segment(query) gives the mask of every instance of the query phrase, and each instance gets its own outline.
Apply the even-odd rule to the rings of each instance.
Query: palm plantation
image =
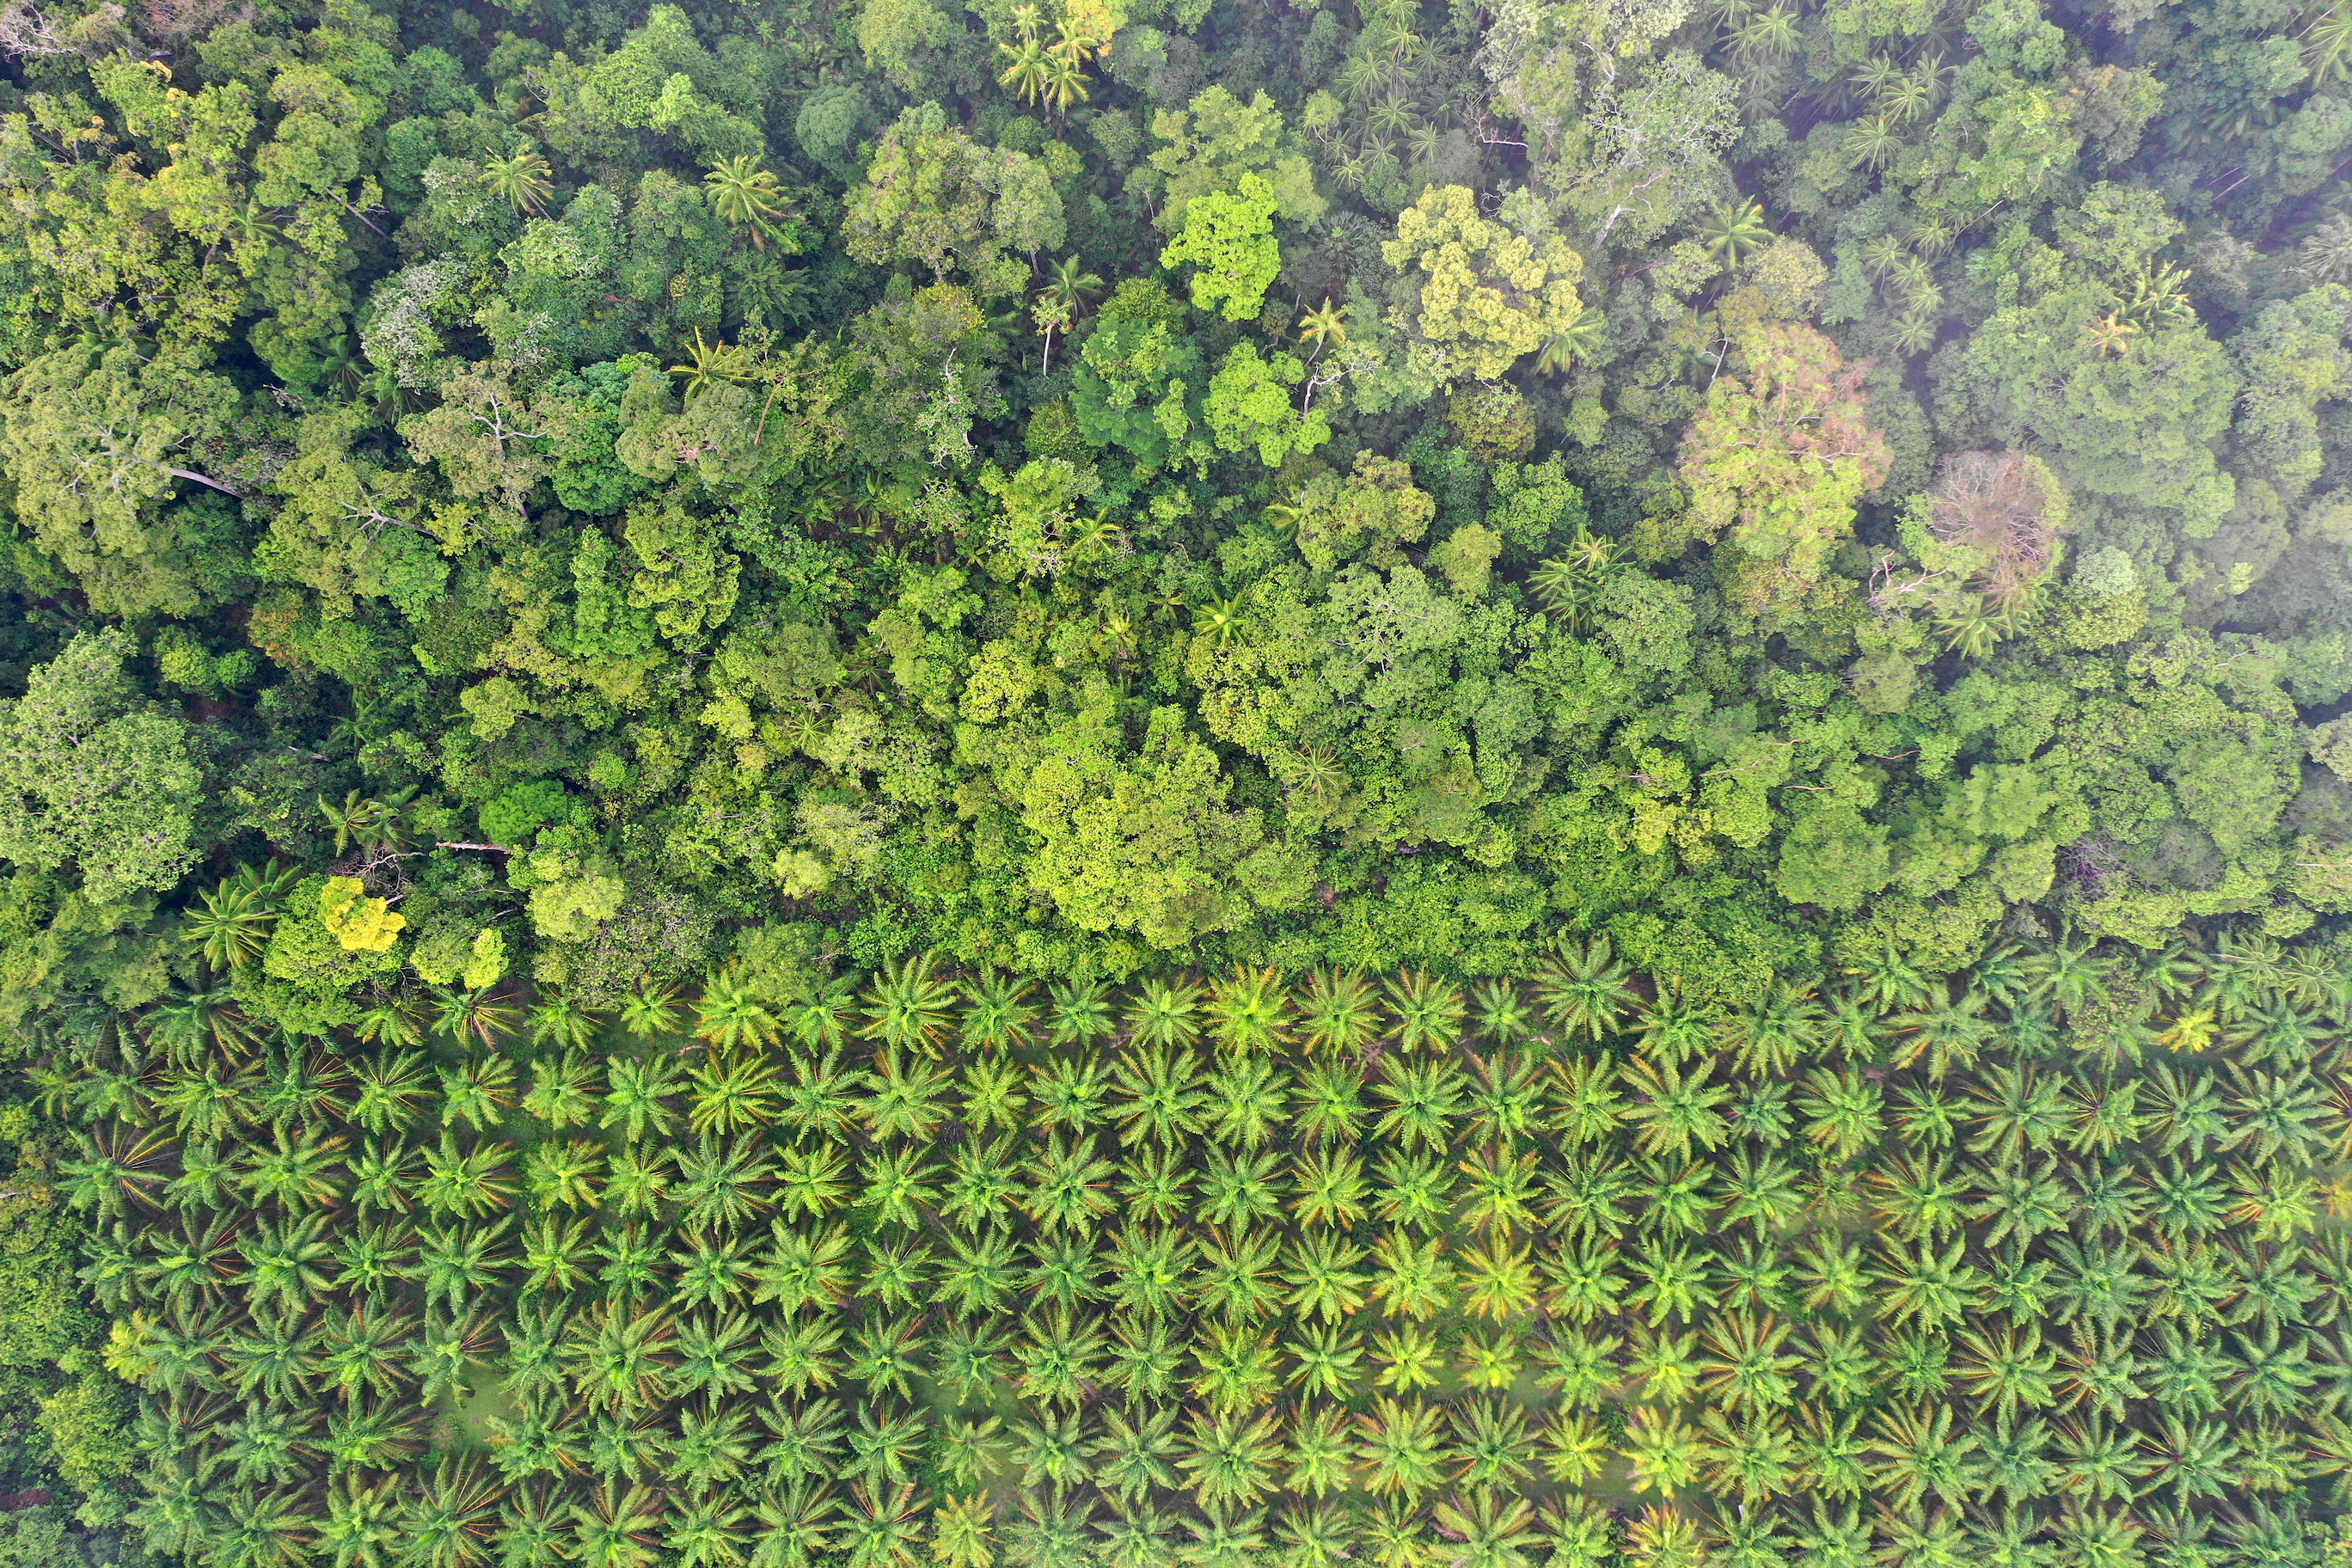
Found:
[[[2004,949],[1966,976],[1922,976],[1892,955],[1820,994],[1780,987],[1728,1017],[1573,939],[1526,982],[1260,971],[1042,987],[913,955],[875,973],[774,985],[740,968],[594,1015],[557,994],[391,997],[363,1037],[297,1038],[248,1027],[226,984],[125,1016],[36,1080],[84,1131],[57,1184],[95,1224],[82,1278],[115,1324],[106,1363],[139,1388],[146,1541],[199,1563],[750,1565],[1223,1563],[1925,1564],[1990,1552],[2047,1563],[2284,1563],[2347,1498],[2345,1163],[2352,1149],[2336,970],[2258,941],[2146,959],[2081,942]],[[188,937],[223,983],[254,959],[277,886],[242,872],[205,900]]]

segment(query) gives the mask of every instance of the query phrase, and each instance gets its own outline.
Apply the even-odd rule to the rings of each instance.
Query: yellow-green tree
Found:
[[[1706,542],[1728,535],[1726,584],[1737,603],[1757,614],[1779,611],[1806,595],[1819,581],[1827,554],[1850,531],[1859,499],[1885,479],[1891,458],[1886,442],[1869,424],[1862,387],[1864,368],[1845,365],[1831,340],[1801,322],[1775,322],[1744,333],[1736,347],[1737,367],[1717,377],[1685,435],[1677,474],[1690,493],[1690,508],[1675,532]]]
[[[1395,321],[1410,335],[1412,358],[1441,381],[1493,380],[1549,339],[1572,330],[1584,306],[1578,289],[1583,259],[1555,233],[1532,237],[1479,216],[1474,193],[1461,185],[1430,189],[1399,216],[1396,238],[1382,243],[1382,256],[1391,267],[1420,275],[1411,301]]]
[[[390,950],[407,923],[404,917],[390,910],[387,899],[368,897],[360,878],[330,877],[320,890],[319,909],[321,921],[344,951],[383,952]]]

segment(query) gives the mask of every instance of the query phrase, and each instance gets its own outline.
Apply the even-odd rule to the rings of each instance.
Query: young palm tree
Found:
[[[483,1055],[438,1072],[438,1080],[442,1108],[441,1123],[446,1130],[462,1123],[475,1132],[485,1132],[497,1126],[515,1101],[513,1062],[496,1055]]]
[[[584,1049],[593,1042],[596,1027],[594,1018],[569,997],[559,995],[545,998],[527,1013],[527,1023],[533,1046],[551,1044],[562,1048]]]
[[[1082,1234],[1089,1232],[1094,1220],[1111,1212],[1113,1205],[1108,1188],[1116,1166],[1109,1160],[1097,1157],[1091,1139],[1066,1140],[1056,1131],[1024,1170],[1031,1190],[1021,1201],[1025,1213],[1050,1236],[1059,1226]]]
[[[1635,1142],[1641,1152],[1651,1155],[1670,1152],[1689,1158],[1694,1146],[1709,1152],[1721,1146],[1729,1134],[1728,1123],[1717,1109],[1730,1096],[1727,1087],[1708,1083],[1715,1064],[1711,1058],[1697,1062],[1695,1070],[1685,1075],[1675,1064],[1638,1060],[1628,1068],[1626,1078],[1638,1097],[1624,1113],[1636,1129]]]
[[[1205,1009],[1208,1024],[1221,1047],[1228,1053],[1271,1052],[1286,1039],[1292,1007],[1277,970],[1268,967],[1256,970],[1240,969],[1214,988]]]
[[[714,1055],[740,1053],[775,1044],[781,1036],[781,1024],[763,1002],[751,992],[740,971],[731,966],[709,973],[696,1005],[695,1037],[709,1043]]]
[[[1179,1450],[1173,1426],[1181,1411],[1173,1405],[1105,1409],[1103,1434],[1091,1447],[1097,1484],[1107,1493],[1129,1503],[1142,1501],[1155,1489],[1173,1489],[1178,1482],[1174,1462]]]
[[[489,1226],[461,1224],[452,1229],[432,1225],[420,1226],[416,1265],[418,1280],[426,1305],[446,1300],[452,1311],[462,1311],[473,1293],[496,1286],[508,1258],[497,1249],[512,1222],[509,1215]]]
[[[1472,1014],[1478,1033],[1492,1049],[1538,1040],[1538,1014],[1516,980],[1503,976],[1479,982],[1472,990]]]
[[[1444,1057],[1419,1063],[1398,1056],[1382,1061],[1382,1081],[1375,1087],[1374,1095],[1390,1105],[1372,1130],[1375,1141],[1393,1140],[1406,1152],[1419,1147],[1442,1155],[1450,1144],[1455,1119],[1461,1110],[1464,1086],[1460,1068]]]
[[[587,1125],[593,1119],[601,1101],[602,1072],[596,1061],[582,1051],[572,1050],[557,1057],[542,1057],[532,1064],[530,1088],[520,1103],[524,1112],[559,1131]]]
[[[416,1189],[419,1201],[427,1212],[437,1216],[482,1216],[509,1206],[518,1192],[518,1183],[506,1167],[505,1160],[512,1152],[511,1144],[479,1142],[462,1150],[453,1134],[445,1132],[439,1145],[421,1151],[425,1172]]]
[[[1090,1056],[1069,1058],[1054,1055],[1036,1066],[1032,1080],[1033,1097],[1038,1109],[1033,1120],[1032,1132],[1061,1130],[1082,1134],[1105,1121],[1108,1091],[1104,1062]]]
[[[933,1560],[943,1568],[992,1568],[995,1559],[992,1504],[985,1493],[975,1493],[961,1498],[950,1495],[944,1497],[933,1513],[931,1552]]]
[[[1299,1037],[1315,1054],[1361,1055],[1378,1039],[1381,1022],[1377,989],[1370,982],[1356,973],[1327,968],[1312,972],[1297,1007]]]
[[[1570,1036],[1580,1034],[1596,1042],[1617,1029],[1622,1020],[1641,1004],[1641,994],[1631,985],[1632,971],[1615,958],[1607,936],[1581,944],[1564,937],[1558,944],[1557,956],[1542,964],[1534,975],[1536,1002],[1547,1019]]]
[[[677,1155],[678,1177],[671,1194],[679,1205],[679,1222],[692,1228],[739,1228],[769,1205],[768,1184],[776,1171],[764,1140],[744,1133],[726,1143],[707,1135],[691,1148],[681,1148]]]
[[[572,1504],[568,1557],[586,1568],[652,1568],[659,1561],[658,1532],[662,1520],[662,1503],[657,1494],[639,1484],[624,1489],[609,1479],[585,1500]]]
[[[912,955],[878,973],[866,990],[864,1015],[869,1021],[862,1032],[892,1050],[911,1050],[926,1057],[937,1057],[939,1044],[950,1029],[956,989],[952,982],[936,973],[934,956],[928,952]]]
[[[1021,1369],[1013,1383],[1023,1399],[1077,1408],[1085,1403],[1087,1384],[1092,1381],[1105,1348],[1102,1329],[1091,1316],[1074,1316],[1060,1308],[1042,1319],[1030,1314],[1022,1320],[1022,1334],[1012,1349]]]
[[[1192,1217],[1206,1224],[1233,1227],[1244,1226],[1258,1219],[1276,1217],[1282,1211],[1280,1188],[1276,1179],[1280,1161],[1275,1151],[1231,1151],[1220,1144],[1213,1144],[1207,1151],[1200,1176],[1201,1201]]]
[[[255,1113],[258,1075],[250,1068],[226,1068],[217,1060],[188,1065],[168,1057],[169,1065],[160,1076],[142,1082],[125,1074],[109,1076],[128,1080],[134,1121],[144,1122],[152,1113],[172,1121],[176,1136],[212,1142],[230,1134]],[[37,1063],[27,1076],[36,1091],[36,1101],[46,1109],[68,1106],[84,1090],[86,1080],[61,1063]]]
[[[1139,1046],[1123,1051],[1114,1075],[1115,1116],[1122,1142],[1131,1148],[1149,1140],[1165,1148],[1181,1148],[1202,1129],[1201,1113],[1204,1101],[1196,1059],[1187,1048],[1165,1046]]]
[[[1725,1033],[1739,1070],[1753,1076],[1778,1076],[1818,1051],[1821,1009],[1811,992],[1777,979],[1749,1011],[1726,1021]]]
[[[1074,978],[1053,983],[1048,989],[1047,1020],[1049,1039],[1055,1045],[1084,1044],[1114,1032],[1108,984],[1097,980]]]
[[[677,1076],[675,1064],[667,1054],[656,1050],[637,1060],[617,1057],[607,1061],[607,1089],[596,1126],[601,1130],[616,1130],[632,1144],[650,1136],[666,1137],[677,1122],[668,1101],[685,1090],[687,1082]]]
[[[1536,1226],[1533,1205],[1538,1183],[1538,1157],[1534,1152],[1515,1152],[1507,1142],[1482,1147],[1459,1163],[1465,1199],[1463,1216],[1473,1233],[1484,1237],[1490,1229],[1505,1237]]]
[[[1369,1192],[1361,1162],[1351,1149],[1334,1146],[1301,1152],[1296,1163],[1290,1208],[1301,1226],[1351,1227],[1365,1216]]]
[[[443,993],[436,1005],[433,1033],[458,1042],[471,1037],[486,1047],[494,1047],[499,1040],[510,1034],[517,1015],[514,1007],[494,1000],[487,989],[480,991]]]
[[[754,1059],[712,1060],[697,1069],[689,1080],[688,1127],[698,1134],[742,1132],[767,1126],[775,1118],[774,1069],[767,1063]]]
[[[1923,1005],[1894,1019],[1901,1037],[1895,1062],[1897,1067],[1908,1067],[1925,1057],[1930,1079],[1940,1081],[1954,1066],[1971,1068],[1992,1035],[1992,1026],[1982,1015],[1984,997],[1980,992],[1965,992],[1956,1000],[1935,991]]]
[[[1132,1040],[1140,1046],[1188,1050],[1202,1031],[1198,1015],[1204,988],[1197,982],[1187,980],[1171,981],[1149,980],[1130,996],[1125,1022]]]
[[[1217,1313],[1233,1324],[1252,1324],[1277,1310],[1284,1298],[1276,1271],[1284,1250],[1278,1236],[1242,1228],[1229,1232],[1215,1229],[1195,1239],[1200,1264],[1194,1274],[1193,1293],[1200,1310]]]
[[[978,976],[966,983],[961,1039],[966,1046],[992,1053],[1027,1045],[1035,1010],[1026,1002],[1035,985],[1016,976],[1001,976],[984,966]]]
[[[1538,1278],[1528,1244],[1511,1247],[1507,1237],[1498,1229],[1488,1236],[1485,1247],[1464,1252],[1461,1262],[1461,1298],[1465,1306],[1479,1316],[1504,1321],[1534,1311],[1539,1294]]]
[[[1274,1489],[1274,1478],[1285,1457],[1277,1418],[1273,1413],[1228,1412],[1223,1415],[1193,1414],[1178,1451],[1178,1467],[1189,1481],[1196,1502],[1205,1510],[1253,1507]]]
[[[237,1185],[256,1209],[268,1204],[282,1212],[298,1208],[331,1208],[343,1193],[343,1138],[331,1138],[316,1125],[290,1141],[282,1126],[273,1131],[271,1147],[250,1147],[237,1161]],[[74,1162],[61,1162],[61,1171]]]
[[[1663,985],[1654,1005],[1642,1012],[1639,1031],[1639,1048],[1644,1058],[1671,1069],[1710,1053],[1717,1045],[1724,1020],[1717,1008],[1700,997],[1687,994],[1679,979]]]
[[[1460,1042],[1462,1024],[1468,1009],[1458,987],[1450,982],[1432,977],[1424,972],[1410,971],[1387,981],[1383,990],[1397,1021],[1396,1036],[1400,1047],[1408,1051],[1428,1048],[1440,1051],[1450,1050]]]
[[[1293,1263],[1280,1274],[1288,1289],[1287,1305],[1301,1322],[1311,1317],[1333,1326],[1349,1319],[1362,1306],[1366,1298],[1366,1276],[1358,1266],[1366,1258],[1365,1250],[1334,1233],[1320,1230],[1301,1238],[1287,1253]]]
[[[894,1047],[886,1047],[876,1058],[874,1069],[867,1078],[870,1092],[856,1107],[870,1135],[878,1141],[903,1137],[919,1142],[929,1140],[947,1115],[945,1090],[952,1079],[952,1069],[905,1061]]]
[[[1001,1054],[967,1061],[961,1085],[961,1117],[971,1134],[983,1135],[992,1131],[1018,1132],[1029,1098],[1022,1091],[1028,1077],[1017,1063]]]
[[[108,1216],[120,1216],[134,1205],[155,1207],[165,1179],[163,1166],[172,1148],[169,1136],[159,1129],[147,1131],[108,1125],[97,1128],[83,1136],[81,1155],[58,1161],[58,1187],[74,1207],[93,1209]]]
[[[1400,1498],[1412,1504],[1444,1482],[1441,1413],[1418,1400],[1404,1402],[1382,1396],[1374,1400],[1371,1410],[1357,1418],[1358,1455],[1362,1466],[1362,1484],[1377,1498]]]
[[[139,1020],[147,1042],[161,1048],[173,1067],[184,1070],[217,1066],[207,1059],[215,1053],[239,1058],[249,1053],[254,1039],[249,1022],[236,1005],[231,990],[184,990],[176,988]]]
[[[624,1030],[635,1039],[648,1042],[676,1035],[680,1020],[675,987],[641,984],[622,999],[617,1015]]]
[[[354,1064],[352,1074],[357,1089],[351,1109],[352,1120],[373,1136],[404,1131],[416,1121],[428,1093],[425,1058],[420,1053],[404,1050],[372,1056]]]
[[[1305,1063],[1299,1073],[1295,1089],[1291,1125],[1297,1142],[1320,1145],[1354,1144],[1359,1135],[1366,1114],[1362,1100],[1363,1079],[1360,1070],[1344,1060]]]
[[[1206,1087],[1202,1119],[1212,1139],[1254,1151],[1263,1146],[1285,1119],[1287,1086],[1286,1076],[1270,1058],[1254,1054],[1227,1056],[1210,1075]]]

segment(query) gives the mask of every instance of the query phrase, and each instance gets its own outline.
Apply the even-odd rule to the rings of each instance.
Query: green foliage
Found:
[[[1278,468],[1295,453],[1303,454],[1330,439],[1327,415],[1311,409],[1303,412],[1291,406],[1289,389],[1306,379],[1306,368],[1296,356],[1279,351],[1262,360],[1254,345],[1243,342],[1229,353],[1210,381],[1204,405],[1206,420],[1218,449],[1233,452],[1255,449],[1266,468]]]
[[[73,574],[94,608],[110,615],[190,614],[231,595],[241,572],[229,542],[209,538],[194,508],[174,500],[189,484],[234,488],[203,474],[193,448],[221,438],[237,410],[234,385],[195,366],[142,357],[122,347],[95,353],[78,347],[58,350],[14,369],[0,397],[0,455],[15,481],[15,506],[38,542]]]
[[[2296,1568],[2343,1513],[2341,949],[2352,905],[2352,388],[2347,15],[2126,0],[2096,15],[2026,0],[1251,8],[1219,0],[774,8],[156,4],[0,12],[0,1142],[10,1237],[0,1260],[0,1540],[20,1555],[243,1568],[814,1568],[1228,1564]]]
[[[1235,193],[1206,192],[1187,204],[1181,230],[1161,251],[1160,265],[1171,268],[1188,264],[1195,268],[1190,288],[1193,306],[1202,310],[1219,310],[1229,321],[1253,321],[1258,314],[1265,294],[1280,269],[1280,253],[1271,227],[1276,205],[1271,186],[1258,174],[1244,173]]]
[[[56,658],[31,671],[24,697],[0,707],[0,854],[28,868],[75,869],[89,898],[111,903],[141,890],[174,886],[198,855],[196,813],[203,779],[196,742],[183,722],[142,704],[125,665],[135,647],[120,630],[79,635]]]

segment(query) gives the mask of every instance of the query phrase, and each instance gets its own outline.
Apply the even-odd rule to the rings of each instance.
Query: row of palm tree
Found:
[[[1082,1047],[1122,1040],[1339,1054],[1622,1038],[1640,1050],[1688,1055],[1702,1042],[1776,1065],[1835,1054],[1871,1060],[1933,1052],[1929,1069],[1982,1050],[1997,1034],[2013,1054],[2092,1050],[2111,1059],[2221,1044],[2284,1064],[2298,1060],[2352,1017],[2352,962],[2326,942],[2286,944],[2261,933],[2221,932],[2210,947],[2143,949],[2072,939],[2004,944],[1960,975],[1928,975],[1890,942],[1860,955],[1819,987],[1780,981],[1737,1005],[1637,973],[1605,937],[1564,939],[1528,975],[1464,983],[1419,971],[1381,978],[1321,968],[1290,984],[1277,970],[1244,968],[1223,977],[1146,977],[1120,994],[1108,980],[1075,978],[1045,983],[985,968],[959,975],[932,952],[912,953],[860,983],[853,974],[797,983],[779,992],[729,966],[705,977],[690,1007],[674,987],[642,989],[621,1003],[613,1022],[640,1040],[687,1030],[719,1050],[789,1040],[807,1047],[864,1038],[919,1054],[1012,1048],[1037,1041]],[[427,1032],[503,1039],[525,1026],[533,1040],[586,1044],[597,1021],[560,994],[527,1008],[481,993],[430,995],[397,989],[374,998],[360,1035],[414,1044]],[[260,958],[297,874],[275,864],[238,869],[185,912],[182,932],[215,975],[228,976]],[[395,841],[397,809],[389,803],[353,799],[329,815],[361,821],[355,842]],[[183,996],[164,1016],[195,1016],[199,1034],[231,999],[218,987]]]
[[[1381,1562],[1916,1562],[2007,1540],[2033,1560],[2134,1563],[2159,1545],[2252,1563],[2346,1490],[2352,1248],[2338,1226],[2348,1144],[2337,984],[2325,955],[2252,940],[2149,957],[2063,944],[1998,953],[1963,980],[1917,976],[1891,953],[1816,994],[1788,984],[1734,1012],[1629,972],[1602,942],[1571,944],[1526,984],[1323,973],[1031,985],[917,956],[874,975],[775,988],[727,968],[694,994],[643,991],[609,1016],[562,997],[386,992],[349,1036],[303,1040],[262,1026],[237,999],[284,890],[250,873],[189,931],[220,980],[130,1017],[92,1009],[51,1020],[37,1096],[86,1130],[56,1182],[91,1219],[83,1277],[116,1323],[107,1359],[141,1387],[152,1540],[205,1563],[781,1563]]]

